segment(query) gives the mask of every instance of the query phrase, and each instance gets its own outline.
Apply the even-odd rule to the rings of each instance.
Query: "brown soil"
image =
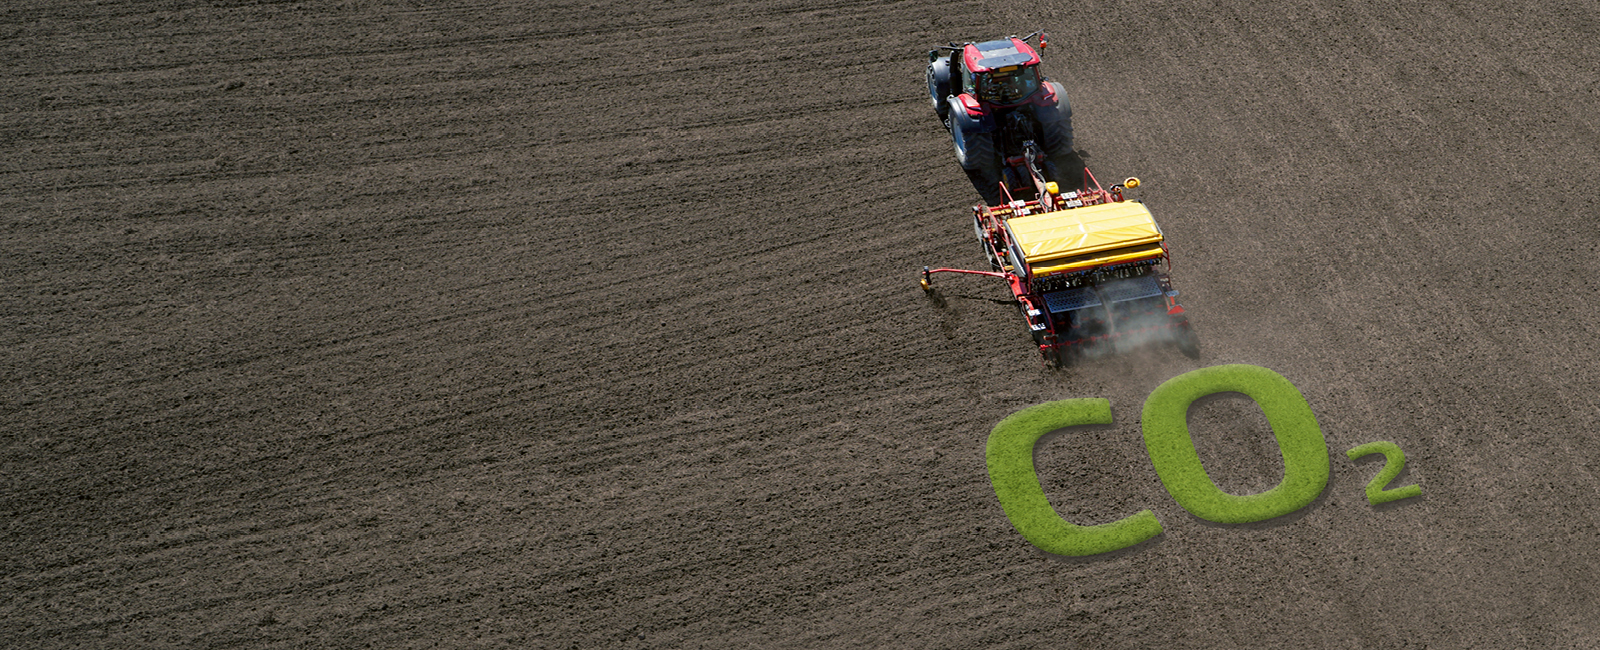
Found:
[[[1594,444],[1599,408],[1600,9],[1575,3],[1106,2],[1081,0],[587,3],[26,2],[0,9],[0,343],[0,645],[8,647],[605,647],[1588,648],[1600,645],[1600,453]],[[1174,247],[1174,277],[1203,342],[1200,361],[1152,348],[1054,372],[1042,368],[1004,288],[982,278],[944,278],[945,306],[926,300],[914,281],[923,264],[983,266],[966,219],[973,194],[923,94],[924,52],[935,44],[1043,29],[1054,35],[1044,65],[1071,93],[1080,143],[1103,179],[1135,175]],[[1188,515],[1166,494],[1144,454],[1137,421],[1144,397],[1164,379],[1222,362],[1260,364],[1289,377],[1313,405],[1333,453],[1331,484],[1312,507],[1259,525],[1217,526]],[[1109,397],[1118,424],[1052,436],[1037,451],[1043,486],[1068,520],[1095,524],[1153,508],[1166,533],[1134,549],[1085,560],[1045,556],[1014,532],[989,486],[982,449],[990,427],[1017,408],[1066,397]],[[1270,488],[1281,466],[1258,408],[1240,398],[1209,401],[1190,414],[1203,457],[1220,486],[1240,493]],[[1399,443],[1424,496],[1373,508],[1362,490],[1381,462],[1345,460],[1343,450],[1375,439]]]

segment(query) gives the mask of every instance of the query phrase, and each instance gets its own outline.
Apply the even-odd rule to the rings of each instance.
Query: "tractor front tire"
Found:
[[[950,94],[949,66],[950,60],[949,56],[941,57],[935,52],[930,52],[930,61],[928,65],[926,76],[931,105],[941,121],[947,122],[949,118],[948,112],[947,99]]]

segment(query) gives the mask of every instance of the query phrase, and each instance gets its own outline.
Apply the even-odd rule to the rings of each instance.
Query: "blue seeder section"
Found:
[[[1050,313],[1059,313],[1078,310],[1101,305],[1103,301],[1114,303],[1130,301],[1163,295],[1163,289],[1155,276],[1146,276],[1117,280],[1094,287],[1080,287],[1042,294]]]
[[[1081,287],[1042,294],[1048,309],[1051,313],[1059,313],[1097,306],[1101,304],[1100,298],[1096,295],[1091,287]]]
[[[1098,289],[1100,295],[1105,299],[1111,302],[1122,302],[1162,295],[1163,292],[1158,280],[1153,276],[1148,275],[1139,277],[1125,279],[1103,284]]]

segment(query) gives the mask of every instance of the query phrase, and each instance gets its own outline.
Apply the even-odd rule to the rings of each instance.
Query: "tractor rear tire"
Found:
[[[973,133],[966,132],[961,128],[959,120],[951,120],[952,126],[951,133],[958,163],[964,168],[973,169],[986,166],[997,167],[996,151],[992,133],[977,132]]]
[[[1004,202],[1003,194],[999,187],[1001,180],[1001,172],[995,155],[991,136],[987,134],[975,134],[968,139],[968,146],[963,155],[958,155],[958,159],[972,184],[987,206],[995,206]]]
[[[1000,170],[992,133],[966,133],[960,127],[959,120],[952,116],[950,121],[952,138],[957,161],[966,172],[975,188],[988,206],[999,205],[1002,201],[1002,194],[998,186],[1000,180]]]

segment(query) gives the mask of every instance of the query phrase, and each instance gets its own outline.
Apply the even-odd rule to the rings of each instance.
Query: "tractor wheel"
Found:
[[[930,61],[926,73],[928,89],[932,106],[941,121],[945,122],[948,129],[948,107],[946,103],[947,98],[950,93],[949,64],[951,60],[947,57],[940,57],[935,53],[930,53]]]
[[[987,205],[1000,205],[1003,196],[999,186],[1001,171],[993,132],[973,132],[962,127],[965,121],[971,126],[977,126],[962,115],[956,115],[956,107],[952,106],[948,124],[957,160]]]
[[[1001,202],[1002,196],[998,186],[1000,179],[1000,171],[992,133],[967,133],[961,129],[959,120],[952,116],[950,122],[952,139],[957,160],[987,205],[997,205]]]
[[[1063,87],[1054,82],[1047,82],[1056,93],[1057,103],[1053,106],[1036,108],[1034,114],[1040,128],[1041,145],[1048,155],[1071,150],[1074,144],[1071,120],[1072,112]]]
[[[951,132],[957,161],[965,169],[975,169],[985,167],[998,167],[992,133],[967,133],[960,127],[960,120],[953,120],[951,122]]]

